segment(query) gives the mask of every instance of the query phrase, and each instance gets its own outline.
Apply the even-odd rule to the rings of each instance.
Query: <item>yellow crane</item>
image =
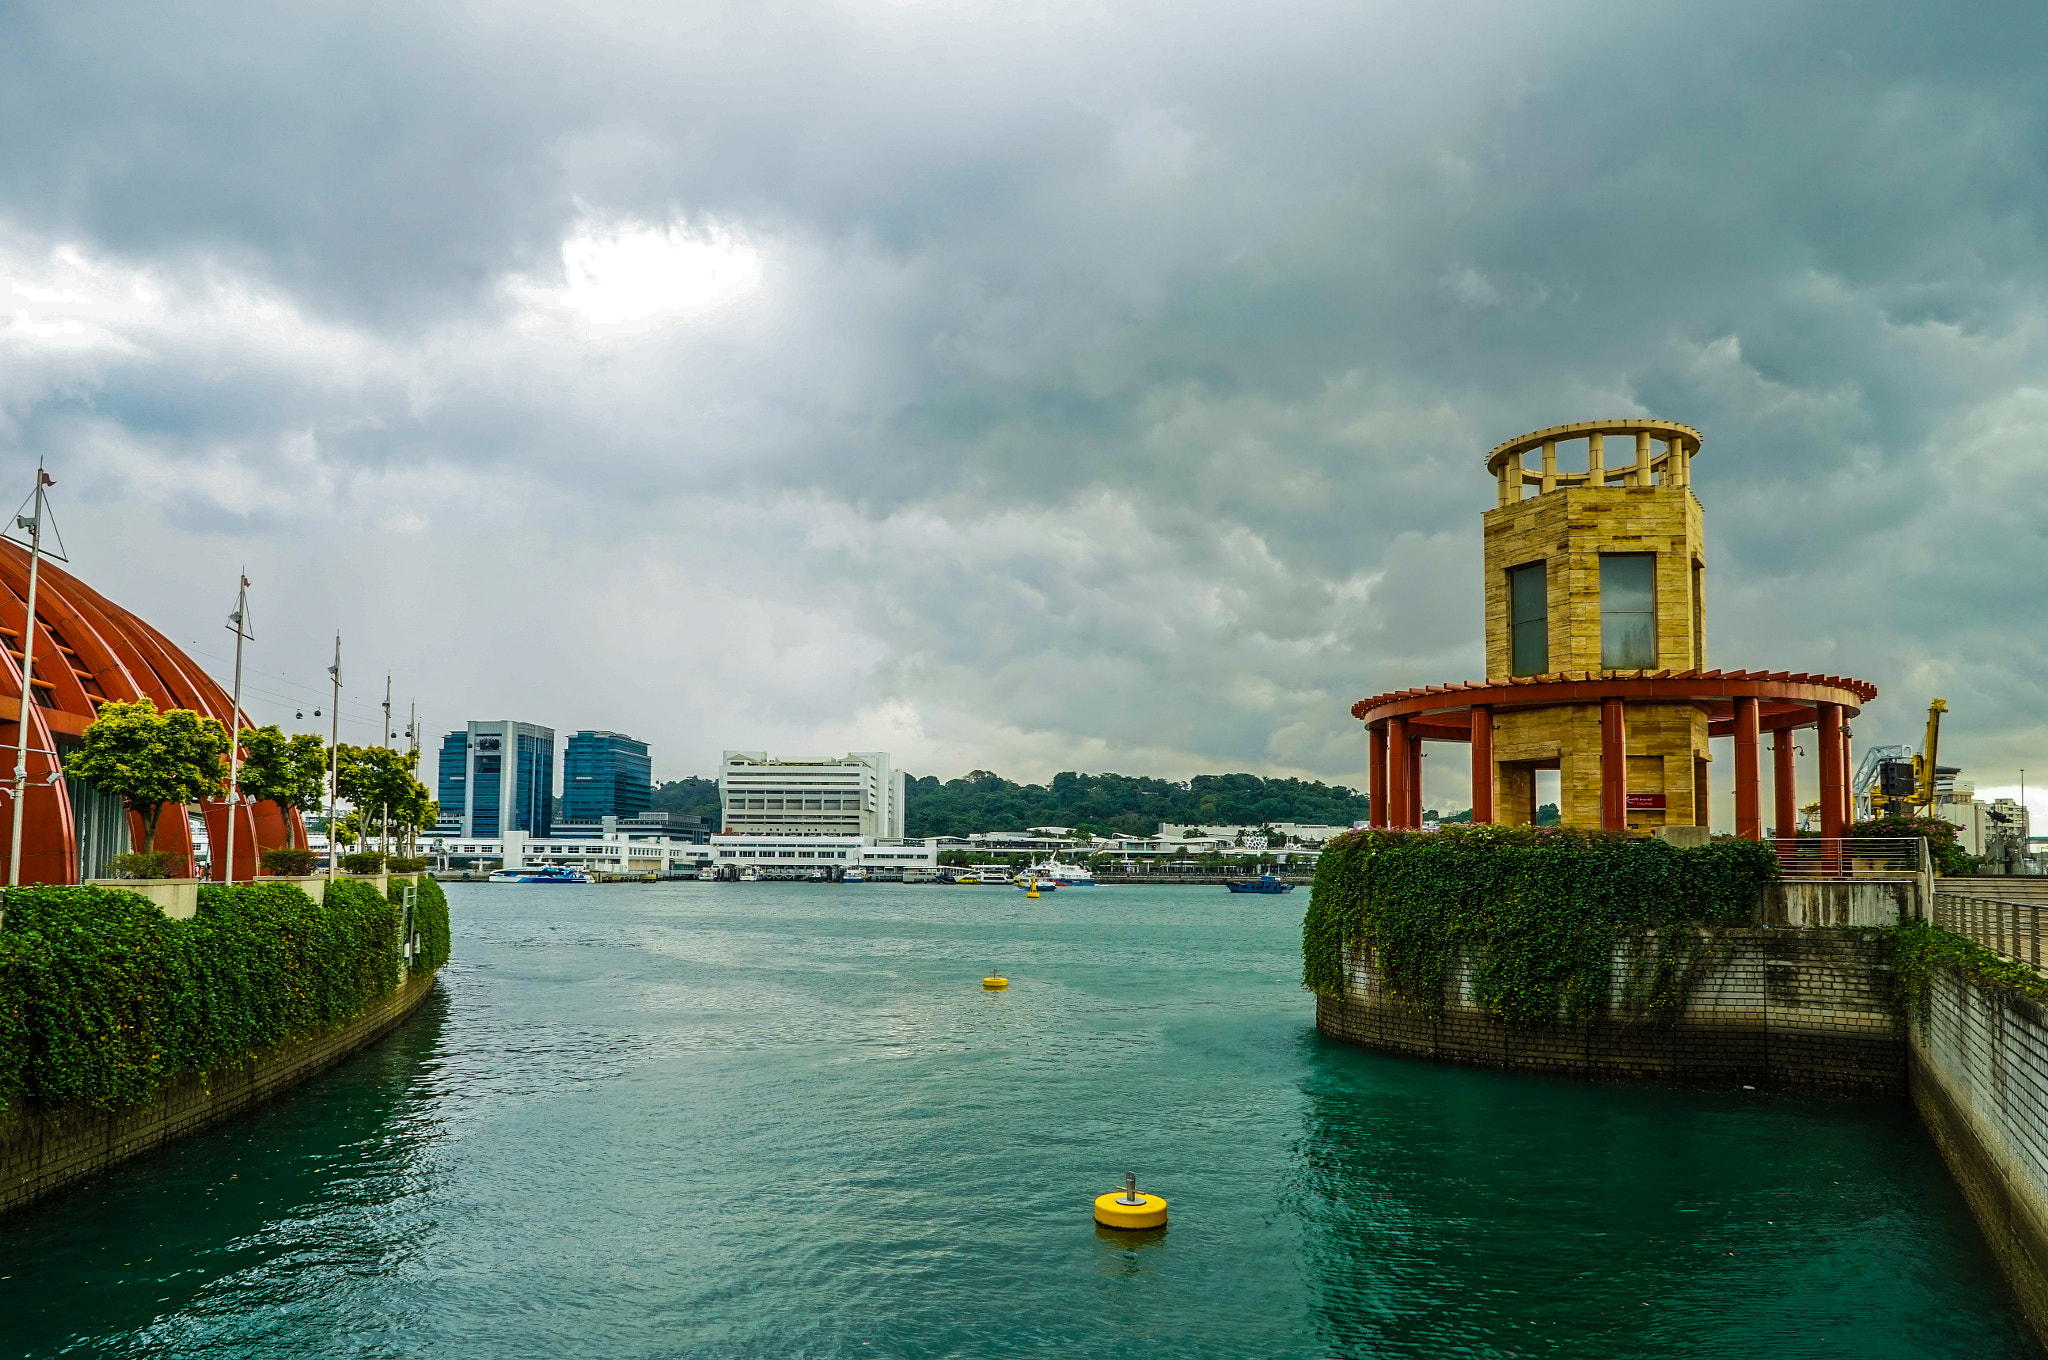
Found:
[[[1934,697],[1929,705],[1922,751],[1913,758],[1914,789],[1908,804],[1923,809],[1931,809],[1935,799],[1938,781],[1938,748],[1940,716],[1948,710],[1944,699]]]

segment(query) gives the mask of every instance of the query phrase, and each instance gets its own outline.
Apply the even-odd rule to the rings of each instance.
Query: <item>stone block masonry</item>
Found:
[[[333,1031],[265,1052],[248,1062],[178,1078],[152,1103],[129,1111],[105,1112],[73,1110],[31,1111],[9,1126],[0,1127],[0,1214],[24,1206],[137,1155],[250,1109],[346,1057],[390,1031],[413,1012],[435,984],[433,973],[409,977],[390,995]]]
[[[1546,1029],[1512,1025],[1491,1016],[1473,999],[1468,968],[1454,970],[1440,1015],[1419,1014],[1383,990],[1371,950],[1355,948],[1347,954],[1347,995],[1317,997],[1317,1027],[1330,1036],[1379,1050],[1454,1062],[1591,1077],[1903,1092],[1906,1083],[1904,1033],[1892,1006],[1886,942],[1874,932],[1742,930],[1724,934],[1678,1013],[1666,1020],[1616,1019],[1630,963],[1625,947],[1617,950],[1610,1016]]]
[[[2041,1005],[2007,989],[1984,986],[1943,968],[1931,977],[1927,1011],[1910,1026],[1908,1074],[1911,1097],[1985,1235],[2037,1336],[2048,1341],[2048,1019]]]

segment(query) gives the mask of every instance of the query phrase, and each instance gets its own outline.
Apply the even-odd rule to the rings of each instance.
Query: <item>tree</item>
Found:
[[[338,749],[338,795],[355,806],[362,830],[388,836],[393,827],[417,828],[434,804],[427,790],[412,774],[413,753],[382,747],[362,747],[343,744]]]
[[[107,701],[83,734],[81,751],[67,764],[66,772],[120,798],[143,820],[144,829],[138,851],[153,851],[163,806],[221,798],[226,784],[229,737],[220,721],[183,708],[161,712],[147,699],[133,703]]]
[[[244,731],[242,735],[243,759],[237,781],[238,790],[245,796],[306,814],[319,811],[324,803],[327,773],[325,749],[317,735],[303,734],[287,737],[274,725]]]

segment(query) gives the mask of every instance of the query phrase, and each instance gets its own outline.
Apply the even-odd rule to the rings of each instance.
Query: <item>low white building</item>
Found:
[[[937,867],[938,838],[924,841],[882,841],[861,837],[720,835],[711,837],[711,858],[721,867],[732,869],[778,867],[842,869],[853,867],[893,869]]]
[[[695,869],[712,861],[708,846],[688,840],[643,834],[611,817],[593,827],[581,827],[570,833],[543,837],[515,831],[504,837],[479,838],[440,834],[422,839],[421,851],[448,867],[490,867],[495,861],[508,869],[550,864],[575,864],[605,873],[631,874],[666,873]]]

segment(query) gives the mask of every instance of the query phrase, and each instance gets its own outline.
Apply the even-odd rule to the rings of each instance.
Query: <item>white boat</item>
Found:
[[[589,884],[595,881],[590,874],[578,867],[570,865],[549,865],[517,868],[502,868],[491,873],[488,882]]]
[[[1012,873],[1007,867],[994,865],[973,866],[957,876],[956,882],[962,884],[1006,885],[1012,882]]]
[[[825,872],[822,868],[812,868],[805,876],[807,881],[821,882],[826,880],[827,876]]]
[[[700,881],[715,881],[717,874],[716,870],[712,867],[706,866],[697,871],[696,878]]]
[[[848,867],[842,877],[842,882],[866,882],[867,875],[866,870],[859,866]]]
[[[1030,872],[1036,875],[1042,886],[1047,880],[1066,887],[1097,885],[1091,870],[1083,866],[1062,863],[1055,857],[1035,867]]]
[[[752,865],[742,868],[738,876],[738,882],[753,882],[758,881],[758,873]]]

